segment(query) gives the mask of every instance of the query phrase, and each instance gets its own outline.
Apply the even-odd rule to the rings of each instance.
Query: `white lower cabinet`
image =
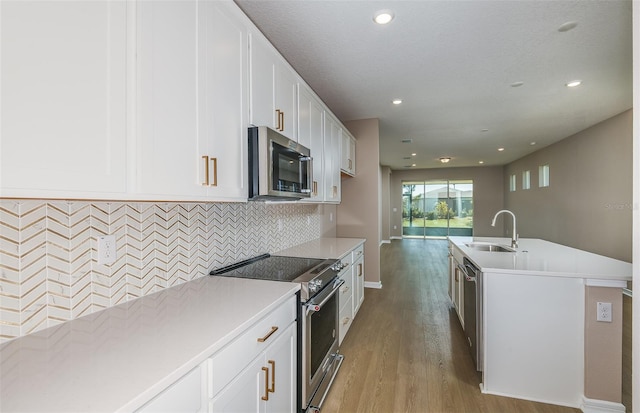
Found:
[[[297,382],[296,319],[296,305],[295,296],[256,324],[231,343],[208,359],[208,384],[209,412],[227,413],[232,412],[296,412]]]
[[[340,272],[339,276],[346,282],[340,287],[338,296],[339,304],[339,345],[341,345],[343,340],[353,321],[353,284],[353,275],[351,257],[351,252],[341,259],[343,264],[348,265]]]
[[[172,413],[205,412],[206,401],[204,397],[203,384],[204,367],[198,366],[141,408],[136,412],[141,413]]]
[[[352,267],[354,288],[353,293],[353,312],[354,318],[364,300],[364,245],[361,245],[352,252],[352,257],[353,263]]]
[[[339,296],[339,345],[341,344],[347,333],[364,299],[364,245],[362,243],[339,259],[348,266],[341,271],[340,276],[346,282],[340,287]]]

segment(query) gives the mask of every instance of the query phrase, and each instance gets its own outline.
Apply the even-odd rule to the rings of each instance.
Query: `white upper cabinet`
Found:
[[[0,88],[2,92],[0,143],[0,196],[34,198],[97,198],[119,196],[126,191],[127,178],[126,157],[126,71],[127,36],[126,2],[116,1],[82,2],[78,1],[61,2],[2,1],[0,5],[0,54]]]
[[[250,32],[250,123],[256,126],[269,126],[291,139],[296,140],[296,126],[297,86],[298,82],[296,74],[258,30]]]
[[[221,200],[247,200],[247,168],[248,156],[247,152],[248,94],[248,34],[247,27],[237,6],[230,2],[202,2],[200,40],[199,97],[198,154],[202,163],[199,169],[200,175],[198,181],[206,185],[208,180],[208,196]],[[207,156],[210,167],[204,166]]]
[[[344,128],[342,132],[341,145],[341,171],[349,175],[355,176],[355,152],[356,142],[354,137]]]
[[[324,108],[321,102],[315,96],[311,90],[301,83],[299,86],[298,107],[298,142],[309,149],[313,160],[313,179],[312,192],[309,201],[319,202],[324,200],[324,144]]]
[[[341,183],[340,168],[341,160],[340,156],[342,133],[342,129],[338,121],[329,111],[325,111],[324,144],[324,201],[335,203],[339,203],[341,199]]]
[[[242,22],[231,13],[229,3],[190,1],[143,1],[138,3],[138,59],[137,192],[152,198],[226,200],[246,200],[246,159],[247,32]]]

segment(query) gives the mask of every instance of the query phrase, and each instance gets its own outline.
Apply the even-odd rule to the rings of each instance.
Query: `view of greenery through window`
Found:
[[[457,236],[468,236],[473,235],[473,182],[469,180],[443,180],[439,181],[413,182],[403,182],[403,236],[412,237],[444,237],[448,235]]]

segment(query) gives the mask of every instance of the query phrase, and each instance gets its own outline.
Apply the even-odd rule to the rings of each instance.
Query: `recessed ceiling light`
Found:
[[[516,88],[514,87],[519,87],[523,85],[525,83],[521,81],[515,81],[517,82],[513,82],[510,86]]]
[[[533,146],[536,145],[536,142],[534,141],[529,143],[531,144],[529,145]]]
[[[418,154],[416,153],[412,153],[411,156],[415,156]]]
[[[394,16],[394,13],[390,10],[381,10],[377,12],[376,12],[373,19],[377,24],[384,25],[389,23],[393,20]]]
[[[575,80],[567,83],[566,86],[571,88],[579,86],[581,83],[581,81],[579,80]]]
[[[484,161],[480,161],[477,163],[481,164],[484,164]]]
[[[578,23],[574,21],[570,21],[563,23],[558,29],[559,32],[566,32],[573,29],[574,28],[578,25]]]
[[[505,150],[505,148],[501,147],[497,149],[497,150],[501,152]]]
[[[402,101],[401,99],[396,99],[392,100],[392,103],[395,105],[399,105],[403,102]]]
[[[416,166],[416,165],[415,163],[410,166],[414,167]]]
[[[447,163],[452,159],[449,157],[440,157],[439,159],[441,163]]]

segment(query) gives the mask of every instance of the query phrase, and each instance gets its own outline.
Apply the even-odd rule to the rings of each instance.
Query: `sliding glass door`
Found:
[[[473,236],[473,180],[434,180],[432,181],[421,181],[403,182],[403,237],[445,237],[449,235],[456,236]]]

